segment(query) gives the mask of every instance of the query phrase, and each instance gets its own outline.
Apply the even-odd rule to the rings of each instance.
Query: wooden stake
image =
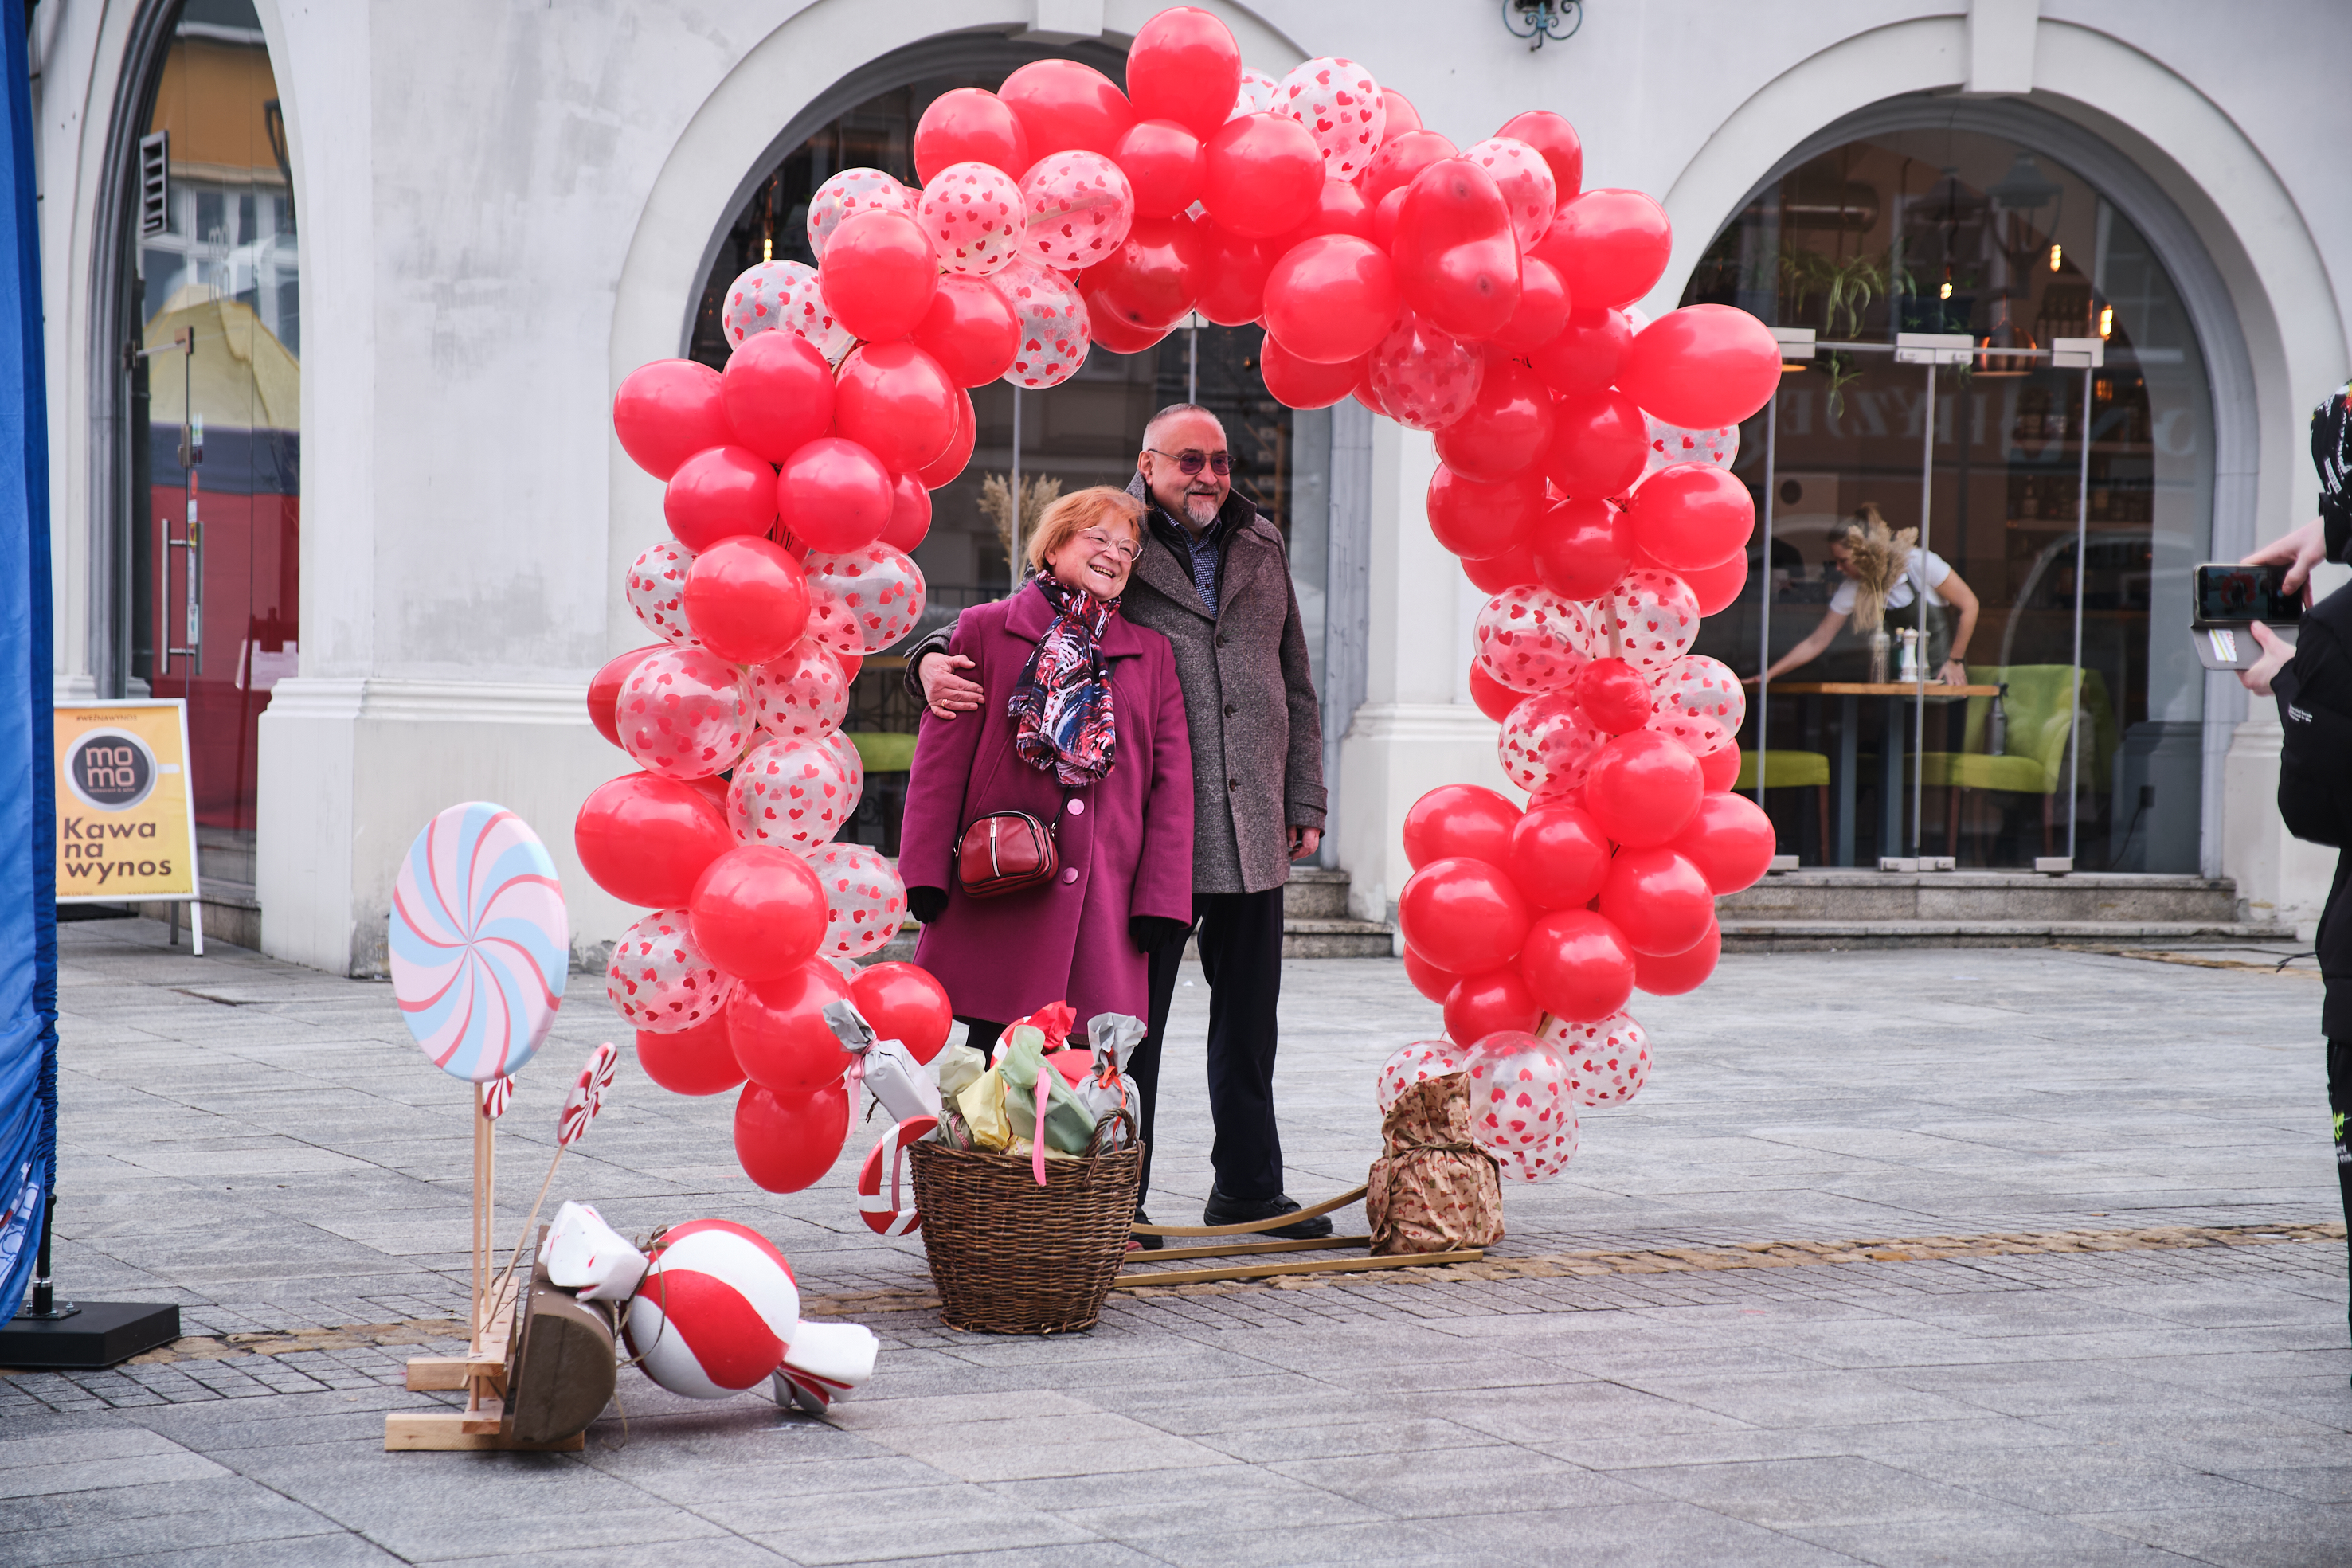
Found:
[[[1478,1261],[1484,1250],[1475,1249],[1443,1252],[1356,1259],[1328,1259],[1297,1262],[1234,1266],[1231,1268],[1122,1272],[1113,1289],[1123,1290],[1157,1286],[1320,1273],[1346,1273]]]

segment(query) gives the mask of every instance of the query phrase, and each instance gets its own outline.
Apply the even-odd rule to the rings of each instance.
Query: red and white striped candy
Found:
[[[803,1320],[796,1326],[776,1375],[789,1394],[780,1390],[779,1405],[788,1396],[795,1406],[812,1415],[824,1415],[832,1402],[854,1391],[870,1378],[879,1349],[876,1334],[861,1325],[839,1322],[812,1322]]]
[[[482,1111],[486,1118],[494,1121],[500,1117],[510,1103],[514,1087],[513,1075],[508,1074],[481,1086]]]
[[[754,1388],[777,1370],[799,1324],[799,1293],[791,1269],[782,1253],[760,1233],[730,1221],[706,1218],[671,1228],[655,1246],[653,1262],[631,1301],[625,1322],[626,1345],[650,1378],[667,1390],[688,1397],[713,1399]]]
[[[601,1110],[604,1095],[613,1083],[618,1061],[617,1047],[606,1041],[593,1051],[566,1098],[559,1115],[559,1146],[567,1148],[581,1140]]]
[[[888,1238],[910,1234],[919,1230],[920,1218],[915,1206],[911,1187],[902,1183],[904,1150],[938,1129],[939,1118],[923,1114],[904,1120],[879,1139],[861,1164],[856,1182],[861,1218],[873,1232]],[[886,1153],[889,1155],[887,1192],[884,1191],[883,1172]]]

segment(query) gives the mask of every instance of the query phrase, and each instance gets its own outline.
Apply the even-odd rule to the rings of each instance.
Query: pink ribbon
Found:
[[[1045,1160],[1045,1130],[1049,1094],[1046,1074],[1047,1070],[1042,1063],[1034,1082],[1035,1119],[1032,1155],[1033,1176],[1040,1186],[1048,1186]]]

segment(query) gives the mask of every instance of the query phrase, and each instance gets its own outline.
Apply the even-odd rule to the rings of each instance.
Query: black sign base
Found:
[[[180,1337],[179,1307],[173,1303],[81,1301],[73,1315],[50,1322],[20,1317],[0,1322],[0,1368],[89,1371],[113,1366],[137,1354],[171,1343]]]

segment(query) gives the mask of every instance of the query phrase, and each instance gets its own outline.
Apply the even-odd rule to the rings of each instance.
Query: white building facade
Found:
[[[635,365],[692,351],[708,283],[773,193],[793,150],[826,135],[848,148],[870,108],[923,80],[979,79],[1045,52],[1111,68],[1154,5],[1136,0],[749,0],[719,9],[664,0],[501,6],[442,0],[65,0],[34,13],[60,697],[182,692],[216,714],[220,788],[207,864],[266,952],[339,973],[380,973],[396,858],[432,812],[463,799],[498,800],[539,827],[560,862],[583,957],[634,917],[580,873],[569,830],[582,798],[628,764],[590,727],[582,695],[605,659],[647,640],[621,595],[624,567],[664,532],[660,490],[613,441],[608,400]],[[2035,219],[2058,276],[2061,245],[2150,257],[2189,348],[2143,355],[2194,372],[2181,426],[2155,416],[2156,523],[2116,502],[2116,539],[2157,566],[2116,591],[2134,649],[2118,667],[2110,864],[2158,841],[2158,868],[2231,875],[2256,915],[2310,919],[2325,894],[2334,855],[2291,841],[2273,813],[2278,726],[2229,680],[2178,670],[2183,560],[2233,558],[2315,514],[2305,417],[2352,368],[2352,204],[2345,201],[2352,15],[2327,0],[2266,5],[2260,26],[2187,0],[1846,0],[1769,8],[1721,0],[1590,0],[1573,37],[1530,50],[1491,0],[1371,0],[1351,5],[1207,0],[1263,71],[1328,53],[1357,58],[1462,146],[1528,108],[1564,113],[1585,138],[1588,183],[1652,192],[1675,223],[1674,261],[1644,307],[1654,315],[1701,290],[1739,222],[1815,223],[1883,275],[1859,193],[1817,221],[1800,187],[1837,150],[1868,144],[1891,158],[1935,135],[2027,151],[2093,193]],[[1456,779],[1499,784],[1491,723],[1470,704],[1465,673],[1477,594],[1423,520],[1432,443],[1347,404],[1281,426],[1278,476],[1303,595],[1319,618],[1336,862],[1360,913],[1382,915],[1405,876],[1398,823],[1422,790]],[[191,483],[171,458],[189,413],[175,334],[189,322],[241,351],[195,473],[209,526],[201,670],[184,653],[185,560],[158,508]],[[2015,476],[1981,559],[2030,559],[2037,501]],[[210,70],[247,152],[204,154],[210,110],[171,95]],[[1926,235],[1940,218],[1933,150],[1887,188]],[[1047,411],[1067,425],[1066,468],[1117,467],[1117,428],[1087,447],[1076,399]],[[940,588],[986,576],[985,543],[925,563]],[[142,214],[142,182],[161,165],[187,217]],[[2126,785],[2137,765],[2166,823],[2145,828]],[[2113,269],[2080,283],[2094,316],[2121,286]],[[1881,292],[1936,295],[1916,264]],[[2167,492],[2163,454],[2192,452],[2189,475]]]

